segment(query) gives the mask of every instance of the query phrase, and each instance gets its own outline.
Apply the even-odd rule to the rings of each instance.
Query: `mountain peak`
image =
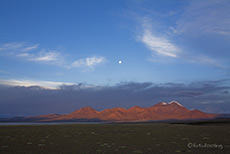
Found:
[[[154,105],[155,106],[163,106],[172,105],[176,105],[182,107],[184,106],[180,104],[180,103],[176,101],[172,101],[168,103],[164,102],[159,103]]]
[[[180,106],[184,106],[180,104],[180,103],[176,101],[172,101],[167,104],[175,104]]]
[[[87,112],[91,112],[96,113],[97,111],[91,107],[87,106],[88,107],[84,107],[73,112],[71,113],[75,113],[84,112],[86,113]]]

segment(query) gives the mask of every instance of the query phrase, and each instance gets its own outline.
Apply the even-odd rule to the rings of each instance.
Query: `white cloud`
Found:
[[[25,52],[36,49],[38,48],[39,44],[35,44],[35,45],[25,47],[23,50]]]
[[[62,82],[47,81],[35,80],[23,80],[5,79],[0,79],[0,85],[13,86],[27,87],[38,86],[45,89],[54,89],[52,90],[59,89],[72,89],[72,90],[76,89],[76,90],[80,88],[81,89],[97,88],[97,89],[101,87],[85,84],[81,83],[75,84],[76,83]]]
[[[206,46],[210,46],[210,44],[205,43],[205,38],[201,38],[200,41],[204,41],[203,46],[205,47],[194,47],[194,44],[196,43],[183,41],[183,38],[187,38],[187,35],[182,35],[182,33],[194,33],[198,35],[204,35],[201,33],[209,33],[221,35],[226,35],[230,34],[230,20],[226,19],[230,19],[230,10],[225,9],[219,12],[225,13],[229,11],[229,14],[220,15],[222,19],[217,19],[218,11],[221,8],[214,9],[215,7],[213,1],[209,6],[207,1],[203,2],[195,1],[195,3],[190,4],[186,11],[184,16],[176,16],[179,17],[175,20],[176,28],[173,27],[173,25],[166,26],[160,23],[165,19],[161,18],[155,18],[149,14],[137,19],[139,23],[141,29],[137,37],[139,41],[143,43],[150,49],[152,54],[148,59],[148,61],[156,63],[162,63],[175,62],[179,60],[188,63],[195,63],[207,65],[222,68],[226,68],[224,61],[214,56],[215,51],[211,51],[205,48]],[[223,7],[221,0],[220,1],[221,7]],[[204,11],[204,7],[210,8],[205,10]],[[199,8],[194,7],[199,5]],[[189,35],[191,41],[191,35]],[[196,39],[194,42],[197,41],[197,36]],[[184,43],[189,43],[187,44],[182,44]],[[227,15],[229,18],[226,18]],[[216,19],[211,18],[215,17]],[[219,54],[219,51],[216,53]],[[217,21],[220,20],[220,22]]]
[[[0,51],[10,50],[14,50],[23,48],[25,45],[24,43],[11,42],[11,43],[0,44]]]
[[[217,60],[209,57],[210,56],[204,55],[200,55],[202,54],[196,55],[198,54],[192,54],[188,52],[182,52],[182,49],[178,47],[174,44],[170,42],[170,41],[163,37],[159,37],[152,34],[151,29],[150,31],[151,24],[145,21],[144,26],[143,34],[142,35],[138,40],[144,43],[152,52],[151,58],[147,59],[151,62],[158,62],[162,63],[168,62],[172,62],[172,60],[170,59],[166,59],[166,57],[170,57],[180,59],[188,63],[198,63],[213,66],[221,68],[224,68],[227,67]]]
[[[86,69],[90,68],[90,70],[92,70],[97,66],[105,62],[105,58],[101,56],[102,57],[97,57],[95,56],[91,57],[83,58],[79,60],[73,61],[69,59],[66,59],[65,55],[64,55],[60,52],[56,51],[43,49],[39,50],[38,51],[39,44],[29,45],[25,43],[19,43],[14,42],[10,43],[0,44],[0,48],[1,54],[0,56],[10,56],[23,59],[24,60],[29,61],[33,61],[45,64],[50,64],[60,66],[66,68],[77,68],[77,67]]]
[[[92,69],[96,66],[97,66],[105,62],[105,58],[103,57],[99,57],[93,56],[95,57],[89,57],[78,60],[73,62],[71,66],[74,67],[88,67]]]
[[[171,57],[175,58],[178,57],[178,53],[180,52],[179,48],[177,47],[168,40],[165,38],[156,36],[152,34],[150,30],[146,29],[145,28],[143,36],[140,39],[150,50],[157,53],[157,54]]]
[[[17,55],[19,57],[29,57],[31,55],[27,53],[22,53]]]
[[[21,52],[25,52],[33,50],[38,48],[39,44],[29,45],[23,42],[12,42],[8,43],[0,44],[0,51],[14,51],[16,50]]]
[[[142,28],[143,29],[141,33],[138,37],[138,41],[139,41],[145,44],[152,52],[152,57],[158,57],[157,59],[161,58],[161,56],[165,57],[169,57],[176,58],[178,57],[181,50],[174,44],[168,39],[166,38],[167,36],[168,35],[164,35],[165,37],[158,35],[155,34],[157,33],[153,33],[157,30],[152,28],[156,28],[149,18],[144,17],[138,22],[141,22]]]
[[[16,56],[24,59],[28,61],[32,61],[41,62],[46,63],[44,62],[49,62],[49,64],[65,65],[64,64],[65,59],[64,57],[60,52],[54,51],[47,51],[45,49],[41,50],[41,51],[37,53],[35,52],[36,53],[29,52],[31,53],[25,52],[17,54],[16,55]]]
[[[29,60],[34,61],[42,61],[46,62],[51,61],[61,61],[62,57],[61,53],[53,51],[49,52],[43,52],[39,53],[38,57],[37,55],[31,55],[31,59],[30,57]]]
[[[27,80],[13,80],[7,79],[9,80],[4,80],[0,79],[0,83],[1,85],[14,86],[22,86],[27,87],[34,86],[38,86],[42,87],[46,89],[59,89],[60,86],[65,85],[74,85],[74,83],[58,82],[47,81],[43,81]]]

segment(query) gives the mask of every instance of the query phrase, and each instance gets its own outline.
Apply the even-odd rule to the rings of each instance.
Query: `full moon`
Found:
[[[120,64],[122,64],[122,61],[120,60],[117,62]]]

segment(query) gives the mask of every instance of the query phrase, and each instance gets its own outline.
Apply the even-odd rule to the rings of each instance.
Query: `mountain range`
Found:
[[[150,121],[173,120],[197,119],[212,119],[217,117],[221,114],[210,114],[197,110],[189,110],[179,103],[175,101],[173,101],[168,103],[162,102],[146,108],[135,106],[128,109],[120,108],[118,108],[106,109],[102,111],[98,111],[90,107],[84,107],[73,112],[69,114],[62,115],[58,114],[52,114],[37,116],[28,117],[16,118],[15,117],[13,121],[29,121],[46,122],[57,121],[55,122],[62,121],[99,121],[122,122],[129,122]]]

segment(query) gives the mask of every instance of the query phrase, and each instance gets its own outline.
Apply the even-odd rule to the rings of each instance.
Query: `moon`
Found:
[[[122,61],[120,60],[117,62],[120,64],[122,64]]]

